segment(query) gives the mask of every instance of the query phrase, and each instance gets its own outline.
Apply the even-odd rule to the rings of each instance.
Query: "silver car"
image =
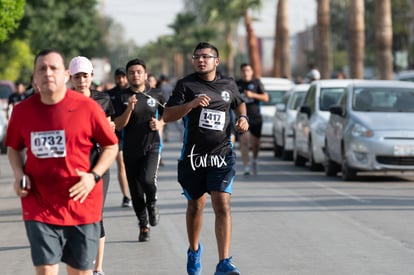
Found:
[[[274,115],[273,139],[274,145],[274,153],[275,157],[281,156],[285,160],[289,160],[292,158],[293,144],[293,128],[296,117],[298,107],[299,107],[304,97],[304,96],[310,85],[308,84],[298,84],[293,87],[292,90],[287,93],[282,100],[282,103],[276,104],[276,111]]]
[[[263,77],[260,79],[263,84],[265,89],[269,96],[269,101],[261,104],[261,113],[263,117],[263,123],[261,133],[262,137],[261,142],[262,147],[266,140],[272,142],[273,136],[273,119],[276,108],[276,104],[280,103],[284,95],[294,86],[293,82],[287,79],[281,78]]]
[[[414,83],[398,81],[362,80],[350,84],[337,106],[330,107],[331,114],[326,131],[325,148],[326,157],[325,168],[326,175],[334,176],[341,170],[344,181],[356,179],[358,171],[414,171]]]
[[[294,126],[294,144],[293,157],[295,166],[304,166],[307,160],[311,170],[323,170],[323,163],[325,159],[325,155],[323,151],[326,127],[329,117],[329,107],[336,103],[352,80],[336,79],[334,80],[321,80],[312,82],[306,94],[302,104],[297,114]]]

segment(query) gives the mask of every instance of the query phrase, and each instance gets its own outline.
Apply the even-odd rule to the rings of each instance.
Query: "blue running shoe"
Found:
[[[198,249],[197,251],[193,251],[189,249],[188,248],[187,255],[187,271],[188,275],[200,275],[201,273],[202,268],[201,263],[201,256],[203,249],[201,243],[199,243]]]
[[[231,261],[232,257],[231,257],[224,259],[217,264],[216,271],[214,274],[215,275],[240,275],[240,271]]]

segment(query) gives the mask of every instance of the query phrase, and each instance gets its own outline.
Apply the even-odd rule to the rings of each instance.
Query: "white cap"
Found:
[[[313,69],[309,72],[308,77],[309,79],[314,80],[319,80],[320,78],[320,74],[318,70],[314,69]]]
[[[70,62],[69,67],[70,75],[74,75],[81,72],[90,74],[93,72],[93,68],[92,64],[88,58],[81,56],[76,56],[78,57],[74,57]]]

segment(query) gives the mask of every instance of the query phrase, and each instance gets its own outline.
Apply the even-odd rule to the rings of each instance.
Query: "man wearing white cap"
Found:
[[[110,118],[114,113],[114,109],[111,102],[108,92],[99,91],[90,89],[93,78],[93,66],[88,58],[81,56],[77,56],[71,60],[69,65],[70,79],[73,86],[74,90],[84,94],[84,95],[93,99],[102,107],[105,112],[105,114],[110,123],[112,128],[114,129],[114,124]],[[104,273],[102,270],[103,258],[105,239],[105,232],[102,220],[101,221],[101,232],[98,253],[96,259],[94,271],[94,275],[103,275]],[[110,175],[108,169],[102,176],[104,185],[104,203],[109,185]],[[91,152],[91,163],[93,164],[99,156],[101,150],[100,145],[96,144]]]

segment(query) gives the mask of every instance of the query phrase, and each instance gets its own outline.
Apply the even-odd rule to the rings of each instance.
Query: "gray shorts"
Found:
[[[75,226],[60,226],[48,224],[36,221],[25,221],[26,232],[28,237],[31,248],[31,255],[34,266],[58,264],[61,261],[76,269],[83,270],[88,270],[93,269],[95,259],[97,254],[100,235],[101,227],[99,222],[90,224]]]

